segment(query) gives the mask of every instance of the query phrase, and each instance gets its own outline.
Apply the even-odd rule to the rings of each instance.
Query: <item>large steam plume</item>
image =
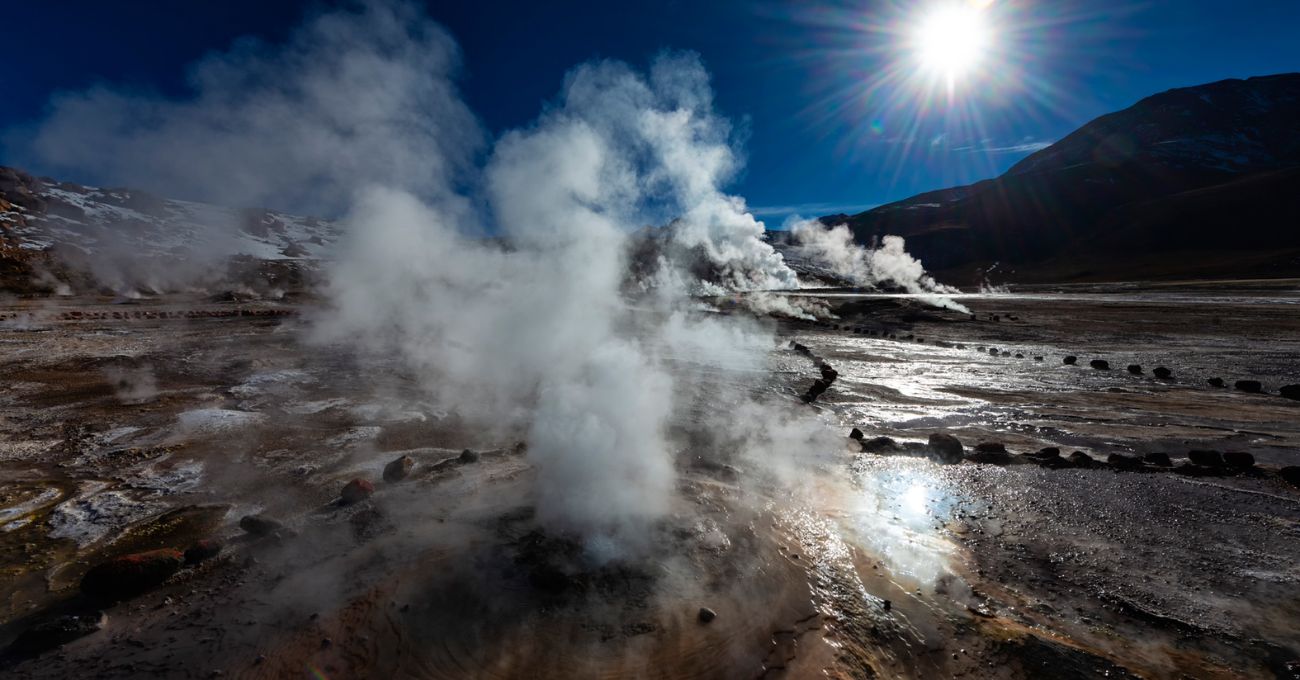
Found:
[[[755,369],[773,342],[756,324],[697,313],[692,294],[796,288],[795,274],[762,238],[763,226],[723,186],[740,168],[730,125],[714,112],[707,71],[693,54],[664,54],[643,71],[613,60],[580,65],[568,73],[557,97],[531,125],[508,132],[485,148],[483,132],[454,85],[459,51],[449,35],[409,2],[380,0],[315,15],[281,47],[248,41],[202,60],[190,73],[193,96],[177,100],[103,86],[59,97],[27,149],[47,169],[67,168],[185,198],[340,215],[346,232],[327,271],[328,308],[317,318],[313,340],[337,343],[409,375],[440,405],[480,427],[525,434],[536,473],[537,516],[550,528],[583,533],[593,551],[635,549],[646,525],[672,510],[676,448],[668,432],[670,418],[701,385],[675,367],[685,359],[715,375]],[[843,267],[931,292],[945,292],[892,242],[871,254],[856,251],[835,231],[822,250],[843,258]],[[630,234],[644,225],[671,223],[652,279],[634,301],[625,296]],[[711,277],[703,278],[683,254],[705,258]]]
[[[932,305],[969,313],[968,309],[948,296],[961,291],[940,283],[927,274],[921,262],[905,251],[905,240],[901,236],[885,235],[877,247],[869,248],[856,243],[847,225],[827,226],[816,220],[799,220],[794,222],[791,229],[805,256],[826,266],[836,275],[849,279],[856,285],[874,287],[891,282]]]

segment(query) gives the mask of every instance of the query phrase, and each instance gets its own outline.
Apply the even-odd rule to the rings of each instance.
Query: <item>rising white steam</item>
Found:
[[[194,96],[178,101],[103,87],[59,98],[30,146],[46,168],[66,167],[182,197],[343,215],[344,235],[326,273],[329,308],[317,319],[314,340],[341,344],[414,380],[441,409],[498,433],[524,433],[537,479],[535,500],[540,520],[554,530],[580,532],[594,545],[634,550],[647,524],[669,513],[674,500],[676,451],[667,426],[685,398],[708,388],[676,368],[684,361],[712,376],[755,370],[774,343],[761,328],[699,312],[691,294],[797,288],[796,276],[762,238],[764,226],[721,188],[740,167],[728,122],[714,113],[707,72],[694,54],[661,55],[644,74],[623,63],[605,61],[578,66],[568,74],[558,96],[532,125],[501,135],[480,168],[474,163],[484,135],[453,83],[459,52],[450,37],[409,2],[379,1],[313,16],[283,47],[248,41],[204,59],[191,73]],[[645,225],[672,223],[655,235],[654,268],[629,297],[629,235]],[[746,299],[775,306],[784,298],[758,295]]]
[[[459,52],[451,37],[409,2],[365,2],[355,10],[323,13],[308,20],[281,46],[244,37],[226,51],[213,53],[193,64],[186,75],[192,95],[175,99],[122,87],[96,86],[84,91],[63,93],[52,98],[49,116],[33,129],[10,131],[5,140],[11,155],[24,163],[94,183],[143,187],[165,196],[243,207],[267,206],[314,215],[335,215],[350,205],[354,192],[365,184],[378,184],[430,196],[444,191],[470,163],[483,138],[473,115],[457,95],[451,77],[458,68]]]
[[[798,220],[791,227],[804,257],[828,267],[832,273],[850,280],[856,285],[874,287],[884,283],[892,283],[934,305],[969,314],[969,309],[953,300],[950,295],[960,293],[958,289],[939,283],[926,273],[922,262],[906,252],[904,238],[889,234],[882,238],[878,247],[870,248],[857,244],[847,225],[828,227],[817,220]]]
[[[334,311],[319,324],[322,339],[345,340],[374,355],[400,357],[441,404],[473,422],[526,433],[529,460],[535,465],[537,516],[550,528],[580,532],[602,552],[635,548],[648,523],[669,513],[675,487],[674,448],[666,434],[675,403],[689,387],[670,365],[684,356],[724,371],[734,369],[738,348],[747,348],[750,364],[772,345],[769,338],[751,339],[751,329],[725,328],[692,312],[690,294],[704,285],[676,255],[702,253],[717,277],[707,283],[730,290],[793,287],[797,282],[778,254],[760,239],[762,227],[718,187],[737,167],[725,121],[713,114],[706,71],[692,54],[656,58],[646,75],[616,61],[585,64],[570,72],[555,103],[530,127],[505,133],[496,143],[482,174],[489,216],[473,215],[449,188],[431,197],[388,188],[369,190],[348,217],[349,234],[328,281]],[[630,234],[643,224],[664,222],[676,215],[650,293],[632,306],[625,294]],[[494,221],[506,245],[468,235],[477,223]]]

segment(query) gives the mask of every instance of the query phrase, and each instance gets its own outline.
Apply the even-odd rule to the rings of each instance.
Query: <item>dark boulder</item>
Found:
[[[1300,400],[1300,385],[1288,385],[1280,388],[1279,393],[1282,397],[1293,400]]]
[[[1264,390],[1261,382],[1253,380],[1239,380],[1234,383],[1234,386],[1237,390],[1249,393],[1260,393]]]
[[[476,463],[480,458],[480,454],[472,449],[464,449],[459,456],[457,460],[463,464]]]
[[[1247,469],[1254,466],[1255,460],[1252,454],[1248,452],[1233,451],[1223,452],[1223,459],[1225,464],[1229,467],[1239,469]]]
[[[410,455],[404,455],[386,464],[383,470],[382,477],[386,482],[393,483],[399,482],[407,478],[415,466],[415,461]]]
[[[1069,455],[1068,460],[1071,466],[1081,468],[1092,468],[1097,466],[1097,461],[1087,454],[1081,451],[1074,451]]]
[[[187,565],[194,565],[216,556],[219,555],[223,547],[222,543],[215,539],[200,539],[194,543],[184,551],[184,560]]]
[[[273,519],[260,514],[258,515],[248,515],[241,518],[239,522],[240,528],[251,535],[261,537],[276,534],[285,533],[286,529],[281,523]]]
[[[1143,469],[1143,461],[1135,457],[1117,453],[1111,453],[1107,459],[1107,464],[1116,470],[1131,471],[1135,471]]]
[[[928,447],[936,459],[945,463],[958,463],[963,459],[964,446],[955,436],[944,433],[932,433],[928,441]]]
[[[1163,452],[1152,452],[1146,454],[1143,458],[1144,462],[1151,465],[1162,467],[1172,467],[1172,461],[1169,455]]]
[[[1063,358],[1063,363],[1067,365],[1075,365],[1077,362],[1077,357],[1072,355],[1071,356],[1067,356]]]
[[[1023,353],[1017,353],[1013,356],[1018,359],[1023,359],[1024,357]]]
[[[1096,359],[1090,361],[1090,366],[1095,369],[1100,370],[1109,370],[1110,368],[1108,361],[1104,360]]]
[[[1300,466],[1287,466],[1279,469],[1279,474],[1282,479],[1295,487],[1300,488]]]
[[[1042,356],[1034,356],[1033,358],[1035,362],[1040,362],[1044,361],[1044,357]]]
[[[1059,447],[1045,447],[1037,452],[1025,455],[1029,461],[1041,466],[1053,469],[1068,467],[1070,464],[1067,460],[1061,457],[1061,453]]]
[[[858,428],[854,427],[849,434],[850,438],[861,441],[865,436],[863,432]]]
[[[823,379],[832,384],[838,377],[838,372],[833,369],[829,364],[823,364],[820,368],[820,372]]]
[[[697,617],[701,623],[709,623],[714,620],[717,616],[716,612],[709,608],[705,607],[701,607],[698,612]]]
[[[1143,370],[1141,365],[1135,364],[1131,364],[1127,366],[1128,372],[1135,375],[1142,374]]]
[[[806,403],[811,403],[820,397],[829,387],[831,383],[823,379],[816,379],[801,398]]]
[[[340,495],[341,501],[344,505],[349,505],[361,502],[369,498],[374,492],[375,488],[372,482],[359,478],[354,478],[347,483],[343,488]]]
[[[1188,458],[1191,464],[1215,467],[1220,467],[1225,464],[1221,452],[1214,450],[1192,450],[1188,452]]]
[[[1225,381],[1221,378],[1215,377],[1207,380],[1207,383],[1211,386],[1217,388],[1222,388],[1226,386]]]
[[[900,448],[897,442],[891,438],[886,436],[882,436],[867,440],[861,440],[861,448],[863,452],[878,453],[889,453],[898,451]]]
[[[1159,366],[1152,371],[1153,375],[1158,379],[1165,380],[1172,377],[1172,371],[1166,367],[1162,366]]]
[[[179,570],[185,561],[182,553],[173,549],[159,549],[121,556],[99,564],[88,571],[81,581],[80,587],[82,592],[92,597],[111,602],[129,598],[141,594],[159,586]]]
[[[1005,451],[998,451],[976,450],[966,456],[966,460],[974,463],[996,465],[1006,465],[1012,462],[1011,454]]]
[[[12,652],[24,656],[33,656],[101,630],[107,625],[108,616],[102,611],[63,615],[44,620],[26,630],[15,639],[10,648]]]
[[[976,445],[975,450],[981,453],[1008,453],[1005,445],[999,442],[982,442]]]

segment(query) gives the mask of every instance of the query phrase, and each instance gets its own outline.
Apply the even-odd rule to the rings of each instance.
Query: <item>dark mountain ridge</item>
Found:
[[[1148,97],[1127,109],[1099,117],[1054,144],[1023,159],[998,178],[922,194],[852,216],[834,215],[821,218],[827,224],[847,223],[861,243],[892,233],[906,237],[909,250],[945,280],[969,283],[993,263],[1014,271],[1013,281],[1050,281],[1300,275],[1300,74],[1282,74],[1175,89]]]

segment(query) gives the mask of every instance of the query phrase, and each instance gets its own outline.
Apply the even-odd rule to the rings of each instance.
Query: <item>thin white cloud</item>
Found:
[[[858,203],[850,204],[826,202],[812,202],[810,203],[762,206],[753,206],[748,208],[751,214],[760,217],[781,217],[790,215],[811,216],[820,216],[834,214],[855,214],[878,206],[878,203]]]

